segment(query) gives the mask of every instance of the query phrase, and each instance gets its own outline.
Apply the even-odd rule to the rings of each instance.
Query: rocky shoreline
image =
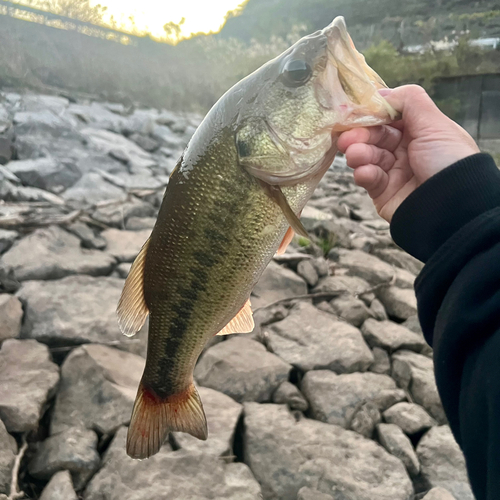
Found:
[[[230,499],[237,500],[473,500],[462,455],[448,427],[434,381],[432,351],[425,342],[417,319],[413,281],[423,265],[397,248],[391,240],[387,223],[378,217],[367,195],[354,184],[342,158],[337,158],[301,216],[314,242],[297,240],[268,266],[252,297],[256,326],[253,333],[213,339],[201,357],[194,373],[209,421],[209,439],[203,443],[183,433],[173,433],[158,455],[144,462],[133,461],[126,456],[124,442],[135,393],[144,365],[147,327],[131,340],[120,334],[114,312],[129,266],[153,227],[168,177],[202,117],[156,110],[128,109],[119,104],[78,101],[55,96],[0,93],[0,411],[0,498],[12,498],[22,489],[26,498],[48,500]]]

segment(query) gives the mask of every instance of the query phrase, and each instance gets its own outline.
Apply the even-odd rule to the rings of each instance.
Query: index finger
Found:
[[[391,125],[384,125],[366,128],[357,128],[343,133],[339,136],[338,143],[338,148],[343,154],[351,144],[362,143],[374,145],[380,148],[393,152],[401,142],[402,136],[402,123],[401,121]]]

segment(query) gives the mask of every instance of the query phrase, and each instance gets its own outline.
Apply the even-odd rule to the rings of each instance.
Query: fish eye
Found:
[[[305,84],[310,78],[312,74],[312,70],[308,63],[303,60],[299,59],[294,59],[286,62],[286,63],[282,70],[282,73],[285,85],[292,87],[296,87]]]

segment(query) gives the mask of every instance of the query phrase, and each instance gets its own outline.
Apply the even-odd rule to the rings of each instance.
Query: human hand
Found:
[[[348,166],[354,169],[354,179],[356,184],[366,189],[373,201],[379,215],[389,222],[399,205],[418,187],[435,174],[463,158],[480,152],[478,147],[470,135],[460,126],[441,112],[422,87],[414,85],[406,85],[393,90],[385,89],[379,91],[395,109],[402,113],[402,120],[390,125],[355,129],[342,133],[338,140],[338,149],[345,154]]]

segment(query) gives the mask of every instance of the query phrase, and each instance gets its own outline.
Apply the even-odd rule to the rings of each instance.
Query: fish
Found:
[[[170,177],[154,228],[131,267],[117,309],[118,321],[123,334],[131,336],[141,329],[149,315],[147,358],[128,428],[126,451],[131,458],[143,459],[156,454],[171,431],[186,432],[201,440],[207,439],[207,423],[201,400],[193,380],[194,367],[206,343],[215,335],[251,332],[254,328],[250,299],[251,291],[275,253],[283,253],[295,234],[309,236],[298,216],[337,154],[336,140],[339,134],[348,129],[389,123],[396,118],[396,112],[377,91],[387,87],[355,48],[342,17],[338,17],[324,29],[304,37],[279,56],[268,62],[227,91],[208,113],[192,137]]]

